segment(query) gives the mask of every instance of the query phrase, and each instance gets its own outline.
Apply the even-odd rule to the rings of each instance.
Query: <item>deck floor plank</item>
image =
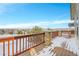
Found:
[[[53,51],[54,53],[55,54],[57,55],[55,56],[78,56],[76,54],[70,51],[60,47],[55,47]]]

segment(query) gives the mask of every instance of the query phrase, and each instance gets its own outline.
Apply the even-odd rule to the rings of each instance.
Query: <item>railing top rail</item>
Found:
[[[6,41],[13,40],[15,38],[13,37],[2,37],[4,38],[0,38],[0,42],[5,42]]]
[[[14,38],[21,38],[33,36],[44,34],[45,33],[36,33],[38,34],[34,34],[24,35],[18,36],[14,36]]]
[[[44,34],[45,33],[37,33],[39,34],[35,34],[25,35],[16,36],[4,37],[0,38],[0,42],[8,41],[11,40],[15,40],[21,38],[33,36]]]

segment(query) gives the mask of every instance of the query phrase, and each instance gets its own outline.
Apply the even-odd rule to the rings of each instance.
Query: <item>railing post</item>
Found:
[[[59,31],[58,34],[58,36],[62,36],[62,31]]]
[[[43,35],[43,41],[45,44],[45,32]]]
[[[51,44],[52,34],[52,32],[45,32],[45,45],[48,46]]]
[[[69,37],[71,37],[71,31],[68,31]]]

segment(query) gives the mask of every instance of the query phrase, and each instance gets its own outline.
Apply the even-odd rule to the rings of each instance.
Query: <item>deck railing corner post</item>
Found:
[[[48,46],[51,44],[52,36],[51,32],[45,32],[45,45]]]

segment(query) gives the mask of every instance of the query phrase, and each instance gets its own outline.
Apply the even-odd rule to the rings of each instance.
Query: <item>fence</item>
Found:
[[[1,51],[4,57],[5,56],[7,51],[8,56],[12,55],[12,56],[21,54],[22,53],[26,51],[26,50],[30,50],[29,49],[39,45],[43,43],[44,43],[44,39],[45,33],[41,33],[37,34],[33,34],[29,35],[18,36],[10,37],[0,38],[0,43],[2,43],[2,48],[0,48],[1,49],[3,50]],[[9,49],[8,50],[8,51],[5,50]],[[6,43],[7,43],[7,44],[6,45]],[[6,47],[7,47],[7,48],[6,49]],[[11,51],[11,49],[12,49],[12,50]]]

